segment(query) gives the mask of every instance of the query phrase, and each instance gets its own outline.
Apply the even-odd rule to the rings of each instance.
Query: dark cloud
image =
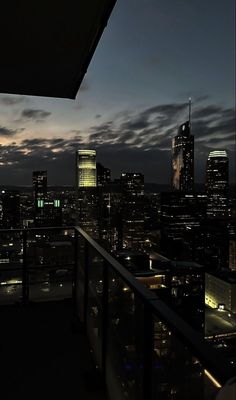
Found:
[[[51,143],[55,145],[61,144],[65,142],[65,140],[61,138],[53,138],[55,139],[51,139]]]
[[[125,112],[116,116],[113,121],[109,121],[106,123],[91,127],[91,132],[88,141],[94,145],[115,144],[122,143],[127,144],[131,147],[135,146],[143,148],[147,147],[165,150],[171,148],[171,140],[178,130],[178,125],[187,119],[187,103],[174,103],[170,104],[159,105],[148,108],[138,113]],[[226,109],[221,106],[215,105],[208,105],[207,107],[197,106],[192,116],[192,131],[195,136],[195,142],[197,146],[199,142],[205,143],[205,151],[208,151],[210,142],[214,137],[214,145],[218,142],[220,147],[228,146],[232,140],[232,136],[235,131],[235,118],[233,109]]]
[[[88,142],[92,144],[102,144],[110,142],[114,144],[119,136],[119,135],[114,126],[113,125],[113,121],[109,121],[105,123],[97,126],[94,126],[90,128],[90,132],[91,132],[88,137]]]
[[[145,115],[141,114],[140,116],[136,116],[127,121],[124,122],[121,126],[121,130],[125,131],[126,130],[140,130],[145,128],[149,126],[148,115]]]
[[[205,143],[204,141],[202,142],[203,146],[205,144],[205,147],[222,147],[221,144],[222,140],[219,138],[213,138],[215,137],[211,138]],[[227,147],[232,144],[235,145],[235,135],[233,134],[224,139],[224,143],[226,147]]]
[[[223,146],[224,144],[224,139],[230,135],[235,135],[235,118],[233,109],[225,111],[224,109],[220,108],[218,111],[217,116],[214,111],[212,114],[208,113],[208,117],[206,120],[205,118],[193,120],[192,123],[193,132],[195,136],[195,141],[204,140],[207,142],[213,137],[218,137]],[[200,110],[199,114],[203,114],[205,110]]]
[[[22,141],[22,145],[25,146],[33,146],[37,145],[35,146],[46,144],[44,143],[48,140],[46,139],[37,138],[33,139],[26,139]]]
[[[214,115],[218,115],[217,114],[222,112],[222,108],[219,106],[211,105],[207,105],[209,106],[203,107],[197,110],[193,113],[192,117],[196,119],[201,118],[210,118]]]
[[[170,182],[171,166],[171,141],[177,132],[179,124],[186,120],[186,103],[174,103],[170,104],[158,105],[136,112],[127,111],[115,115],[113,119],[93,126],[88,131],[88,135],[85,139],[79,130],[70,131],[71,137],[25,139],[19,145],[14,142],[10,145],[1,147],[1,164],[0,179],[12,173],[15,183],[31,183],[31,171],[35,169],[47,169],[52,184],[73,184],[75,169],[75,151],[79,148],[92,148],[97,150],[97,160],[112,169],[113,177],[119,176],[122,171],[134,171],[144,173],[146,181],[165,183]],[[212,104],[204,107],[199,103],[195,108],[192,118],[192,130],[195,137],[195,159],[196,181],[204,181],[207,156],[211,149],[226,149],[230,158],[230,174],[232,181],[234,177],[234,161],[235,157],[234,148],[235,122],[233,109]]]
[[[186,104],[184,103],[179,103],[181,104],[175,103],[171,104],[158,105],[147,109],[143,112],[143,115],[147,115],[158,114],[164,115],[164,116],[173,118],[179,113],[185,109],[186,109]]]
[[[51,112],[45,111],[46,110],[34,109],[24,109],[21,114],[22,118],[32,119],[33,120],[40,121],[45,119],[51,115]]]
[[[150,181],[152,175],[149,169],[149,154],[156,154],[157,159],[166,160],[159,171],[156,167],[155,170],[156,178],[153,180],[161,182],[169,177],[168,172],[170,167],[171,147],[172,138],[176,135],[179,125],[188,119],[188,112],[187,103],[175,103],[155,106],[145,109],[138,113],[132,113],[128,111],[116,115],[113,120],[91,128],[91,133],[88,139],[88,143],[98,150],[98,154],[103,153],[107,146],[112,155],[112,161],[116,151],[122,153],[131,155],[127,159],[127,164],[133,165],[133,154],[140,153],[140,164],[144,173]],[[192,131],[195,137],[196,177],[197,180],[204,180],[205,164],[209,150],[217,148],[224,148],[230,152],[232,158],[230,162],[231,176],[233,176],[234,154],[232,151],[235,141],[235,119],[234,110],[217,105],[212,104],[205,107],[200,103],[209,96],[201,96],[192,117]],[[122,166],[125,161],[122,155]]]
[[[151,126],[155,129],[159,129],[168,126],[175,121],[177,117],[186,107],[185,103],[176,103],[172,104],[159,105],[148,108],[138,114],[130,116],[126,116],[126,120],[122,123],[120,127],[121,131],[129,130],[140,131],[145,130],[151,127]]]
[[[0,126],[0,136],[5,136],[7,137],[16,135],[16,134],[21,132],[25,129],[23,128],[16,129],[12,129],[2,126]]]

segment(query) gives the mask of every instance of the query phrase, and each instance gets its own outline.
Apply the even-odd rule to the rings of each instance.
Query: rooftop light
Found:
[[[224,150],[214,150],[216,151],[211,151],[209,154],[208,158],[223,157],[227,157],[227,152]]]

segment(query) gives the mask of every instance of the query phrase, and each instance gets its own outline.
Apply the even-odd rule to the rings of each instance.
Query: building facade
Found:
[[[121,202],[122,226],[122,247],[126,249],[139,250],[143,248],[144,242],[144,176],[139,173],[122,173],[121,178],[121,194],[122,198]]]
[[[235,274],[223,273],[216,274],[206,273],[205,276],[205,302],[209,307],[214,308],[225,309],[235,314],[236,314],[236,279]]]
[[[77,223],[86,230],[89,234],[95,238],[98,238],[98,198],[97,183],[96,160],[96,150],[77,150],[76,155],[76,205]]]
[[[62,226],[62,213],[61,200],[59,199],[39,199],[37,202],[36,208],[35,219],[35,226],[38,227],[48,227],[52,226],[57,227]]]
[[[198,193],[190,194],[179,192],[162,192],[160,197],[161,217],[161,251],[164,255],[173,259],[177,259],[183,260],[185,255],[184,242],[185,232],[197,227],[199,227],[201,221],[204,220],[206,213],[206,195]]]
[[[85,187],[85,188],[92,187],[96,187],[97,185],[96,168],[96,151],[94,150],[77,150],[76,155],[76,187],[78,188]]]
[[[179,127],[177,135],[173,138],[172,143],[172,191],[192,192],[194,187],[194,137],[195,136],[191,135],[190,123],[191,122],[187,121]]]
[[[206,174],[206,190],[208,198],[207,213],[208,217],[213,218],[226,217],[229,215],[228,192],[229,160],[226,151],[222,150],[216,150],[209,153],[207,161]]]
[[[17,191],[2,190],[0,194],[0,228],[2,229],[6,229],[19,228],[21,224],[20,215],[21,210],[20,205],[20,193]]]
[[[97,185],[98,187],[102,187],[110,183],[111,181],[111,170],[108,168],[104,167],[101,163],[97,163],[96,165],[97,173]]]
[[[35,205],[36,205],[38,200],[43,200],[46,198],[47,194],[47,171],[43,170],[45,171],[33,171],[33,186]]]

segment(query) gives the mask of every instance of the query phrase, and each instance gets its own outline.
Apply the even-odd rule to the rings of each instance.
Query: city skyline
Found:
[[[3,367],[2,392],[10,399],[36,392],[36,398],[49,397],[68,398],[124,400],[200,400],[235,399],[236,381],[236,221],[234,56],[235,0],[76,0],[71,3],[65,2],[7,4],[2,25],[3,46],[0,84],[1,90],[16,93],[42,94],[46,97],[0,94],[0,286],[2,362]],[[20,345],[14,345],[16,331]]]
[[[74,185],[75,177],[70,171],[74,171],[74,154],[77,149],[91,148],[97,150],[98,162],[111,169],[114,177],[119,177],[122,172],[139,172],[145,174],[145,181],[169,184],[171,180],[171,140],[176,135],[178,127],[188,119],[187,97],[192,96],[193,105],[192,118],[192,133],[195,138],[195,182],[205,182],[205,171],[208,153],[212,150],[227,150],[230,167],[230,183],[235,182],[235,141],[234,46],[234,2],[230,0],[225,5],[219,0],[215,1],[213,11],[211,4],[202,0],[198,2],[179,0],[177,2],[148,0],[135,2],[135,16],[133,12],[134,1],[127,2],[120,0],[116,5],[96,51],[84,81],[75,101],[59,99],[52,99],[0,94],[0,127],[1,155],[0,183],[4,185],[8,184],[31,185],[31,170],[47,170],[50,177],[50,184]]]

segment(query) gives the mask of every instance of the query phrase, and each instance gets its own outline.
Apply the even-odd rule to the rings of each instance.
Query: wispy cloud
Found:
[[[25,128],[21,128],[15,129],[8,128],[4,126],[0,126],[0,136],[2,136],[9,137],[14,136],[19,133],[23,131],[24,131]]]
[[[29,119],[37,121],[41,121],[46,119],[47,118],[51,115],[51,112],[45,111],[46,110],[36,109],[24,109],[21,114],[21,117],[24,119]]]
[[[51,138],[39,137],[24,139],[20,142],[13,142],[9,145],[1,146],[1,166],[0,177],[12,173],[16,180],[16,174],[22,174],[18,179],[31,179],[31,171],[36,168],[47,168],[53,183],[73,184],[75,171],[74,162],[76,149],[89,147],[97,150],[97,156],[98,160],[111,168],[116,177],[122,171],[132,171],[143,172],[147,181],[156,181],[163,183],[170,181],[171,163],[171,139],[176,135],[179,124],[187,119],[187,110],[186,103],[175,103],[170,104],[157,105],[135,112],[128,110],[115,115],[104,123],[97,119],[96,123],[87,130],[88,134],[86,138],[79,129],[71,130],[62,137]],[[216,148],[226,149],[230,156],[231,174],[233,178],[233,169],[235,130],[234,110],[213,104],[205,106],[200,102],[195,107],[192,118],[192,130],[195,137],[195,143],[196,181],[204,180],[206,159],[209,151]],[[15,135],[20,131],[0,126],[0,134],[10,137]],[[35,119],[40,115],[47,117],[42,110],[27,110],[37,112],[32,114]],[[17,170],[12,167],[17,164]],[[25,114],[31,115],[30,111]]]

